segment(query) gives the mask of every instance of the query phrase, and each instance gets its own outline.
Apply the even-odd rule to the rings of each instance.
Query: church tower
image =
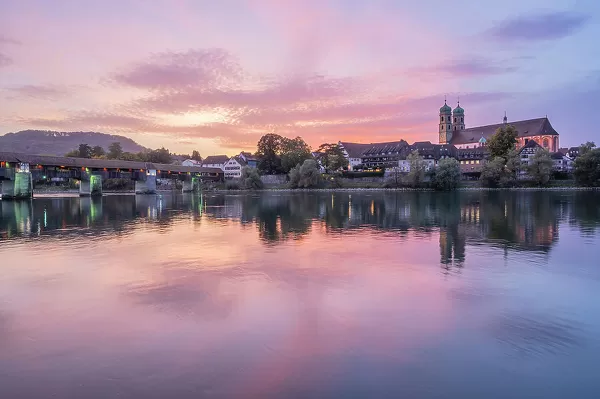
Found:
[[[464,109],[460,107],[460,100],[458,100],[458,104],[457,106],[453,111],[453,130],[456,131],[464,130],[465,128],[464,115]]]
[[[440,118],[439,131],[439,144],[447,144],[451,142],[452,136],[452,109],[447,105],[446,100],[444,106],[440,108],[440,112],[439,114]]]

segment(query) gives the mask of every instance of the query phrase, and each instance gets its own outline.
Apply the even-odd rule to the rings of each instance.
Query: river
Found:
[[[42,197],[20,202],[0,201],[0,398],[546,398],[597,398],[600,390],[597,367],[600,351],[600,192],[486,191],[445,193],[362,192],[162,195],[158,196],[108,195],[101,198]]]

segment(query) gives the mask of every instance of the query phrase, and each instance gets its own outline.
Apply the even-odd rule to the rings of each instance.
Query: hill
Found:
[[[84,143],[92,146],[100,146],[107,150],[110,144],[114,142],[120,142],[123,150],[122,151],[136,153],[147,149],[131,139],[123,136],[94,132],[66,132],[31,130],[26,130],[13,133],[8,133],[0,137],[0,152],[14,152],[44,155],[50,155],[61,156],[74,149],[78,148],[79,145]]]

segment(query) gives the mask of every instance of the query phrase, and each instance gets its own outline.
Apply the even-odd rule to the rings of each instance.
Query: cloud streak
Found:
[[[570,12],[555,12],[526,16],[520,16],[506,20],[489,30],[488,34],[493,38],[500,41],[511,42],[531,42],[557,40],[573,34],[584,26],[589,20],[588,16]]]
[[[23,86],[11,87],[6,88],[7,91],[13,93],[18,97],[32,98],[48,100],[52,100],[61,98],[66,96],[72,92],[65,87],[53,85],[21,85]]]
[[[0,53],[0,67],[4,67],[12,64],[13,62],[11,58],[6,55],[2,53]]]

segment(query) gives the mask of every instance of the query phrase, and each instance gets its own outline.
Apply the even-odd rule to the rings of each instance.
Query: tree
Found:
[[[317,163],[314,159],[306,159],[301,165],[299,164],[292,168],[289,174],[290,180],[290,188],[309,188],[318,186],[321,180],[321,175]]]
[[[264,174],[277,174],[282,173],[281,153],[283,138],[279,135],[271,133],[272,134],[267,134],[261,137],[257,145],[257,154],[259,161],[257,166],[259,171]]]
[[[191,159],[196,161],[201,162],[202,160],[202,158],[200,154],[197,150],[193,150],[191,157]]]
[[[281,164],[284,173],[288,173],[291,169],[297,165],[301,165],[305,160],[313,158],[312,157],[310,146],[300,137],[293,138],[295,139],[282,138],[281,149]]]
[[[241,181],[244,189],[263,189],[263,183],[260,177],[256,168],[252,168],[245,166],[241,172]]]
[[[460,165],[458,161],[454,158],[445,158],[440,160],[436,169],[435,170],[433,182],[436,189],[441,190],[449,190],[456,189],[460,182],[461,176]]]
[[[600,148],[596,149],[592,149],[576,158],[574,165],[574,175],[578,184],[584,186],[600,186]]]
[[[518,135],[516,129],[511,125],[506,125],[497,129],[496,131],[487,142],[487,146],[490,153],[490,157],[493,159],[497,157],[501,157],[507,159],[509,152],[514,149],[517,142],[517,137]]]
[[[91,158],[92,154],[92,148],[87,144],[80,144],[78,150],[78,157],[81,158]]]
[[[552,159],[549,152],[547,150],[540,148],[535,153],[529,160],[529,164],[527,166],[527,172],[530,178],[534,181],[539,185],[544,185],[548,183],[552,171],[553,163]]]
[[[146,152],[142,152],[138,153],[138,159],[145,162],[148,162],[164,164],[170,164],[172,161],[172,156],[168,149],[161,147],[160,149],[152,150]]]
[[[348,164],[348,160],[341,149],[338,144],[331,144],[325,143],[320,146],[317,152],[320,163],[325,168],[326,172],[335,171],[343,168],[347,168]]]
[[[425,171],[426,167],[424,159],[417,150],[415,150],[408,155],[407,159],[410,165],[410,169],[407,178],[408,181],[411,186],[416,187],[420,186],[424,180],[425,176]]]
[[[64,157],[69,157],[78,158],[79,156],[79,150],[77,149],[70,151],[64,155],[66,156]]]
[[[584,144],[581,144],[579,148],[579,156],[584,155],[592,150],[596,147],[595,143],[589,141]]]
[[[496,157],[486,163],[482,168],[480,179],[483,185],[487,187],[496,187],[500,186],[503,176],[505,164],[505,159],[501,157]]]
[[[91,153],[92,157],[97,158],[103,157],[106,153],[103,147],[99,146],[94,146],[91,151]]]
[[[121,159],[123,152],[120,142],[114,142],[109,145],[109,146],[107,155],[108,159]]]

